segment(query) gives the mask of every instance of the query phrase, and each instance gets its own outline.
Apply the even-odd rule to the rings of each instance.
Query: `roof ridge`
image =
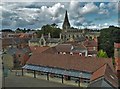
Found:
[[[108,65],[108,63],[104,63],[103,65],[94,71],[93,70],[93,74],[95,72],[101,68],[106,65]]]

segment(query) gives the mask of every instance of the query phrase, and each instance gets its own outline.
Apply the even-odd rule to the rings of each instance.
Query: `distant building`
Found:
[[[90,31],[87,29],[83,29],[71,28],[70,23],[68,17],[67,11],[66,10],[64,21],[62,27],[62,40],[65,42],[79,42],[84,41],[86,37],[94,39],[95,37],[97,41],[97,37],[99,37],[100,33],[101,32],[94,32]]]
[[[64,21],[62,27],[62,38],[64,42],[73,41],[79,41],[84,40],[84,38],[82,30],[74,29],[71,28],[68,17],[67,11],[66,10]]]
[[[13,68],[21,68],[21,66],[25,65],[28,60],[30,56],[29,53],[30,55],[31,51],[29,47],[22,48],[10,47],[6,49],[4,56],[5,59],[6,57],[5,61],[6,59],[6,63],[10,64],[8,62],[9,62],[10,59],[9,56],[13,57],[12,58],[11,60],[10,63],[11,63],[12,60],[13,64],[12,62],[13,66]],[[7,60],[8,60],[9,61],[7,61]]]
[[[50,34],[50,33],[46,36],[45,37],[42,33],[41,38],[33,38],[29,40],[29,46],[47,46],[52,47],[57,45],[61,43],[61,33],[59,38],[52,38]]]
[[[98,48],[98,43],[94,38],[93,40],[85,39],[87,40],[83,42],[83,44],[86,48],[88,52],[88,56],[91,56],[96,57],[97,56]]]
[[[22,47],[20,48],[27,46],[28,46],[28,41],[32,38],[36,36],[35,32],[22,33],[8,32],[1,32],[2,36],[1,34],[2,38],[0,39],[2,42],[2,48],[4,49],[8,48],[12,46],[17,47]]]

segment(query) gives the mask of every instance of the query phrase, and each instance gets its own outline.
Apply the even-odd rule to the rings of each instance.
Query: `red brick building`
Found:
[[[120,43],[114,43],[114,49],[115,47],[114,52],[115,61],[116,65],[115,65],[118,77],[120,80]]]

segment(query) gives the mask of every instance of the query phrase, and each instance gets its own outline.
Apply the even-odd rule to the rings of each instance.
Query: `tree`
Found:
[[[0,31],[5,32],[15,32],[13,30],[9,29],[3,29]]]
[[[99,44],[98,42],[98,48],[99,50],[102,49],[105,51],[106,51],[106,52],[108,55],[108,57],[114,57],[114,42],[120,43],[120,34],[119,36],[120,32],[120,28],[118,27],[110,26],[109,28],[101,29],[100,32],[100,37],[98,39]]]
[[[104,58],[108,58],[108,57],[106,52],[102,50],[99,50],[97,56],[97,57]]]
[[[50,25],[49,24],[45,25],[42,26],[41,30],[38,30],[37,33],[38,37],[42,36],[41,35],[41,34],[48,35],[49,32],[51,35],[51,37],[56,38],[58,38],[60,33],[61,33],[61,29],[57,27],[58,26],[54,23]]]

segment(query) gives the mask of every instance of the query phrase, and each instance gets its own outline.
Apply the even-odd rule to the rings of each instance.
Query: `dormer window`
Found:
[[[62,54],[62,52],[59,53]]]
[[[96,50],[96,47],[93,47],[93,50]]]
[[[88,57],[92,57],[92,55],[88,55]]]
[[[21,57],[21,54],[19,54],[18,57]]]
[[[80,56],[82,56],[82,53],[79,53]]]
[[[63,52],[64,56],[66,53],[67,52]]]
[[[73,52],[70,52],[71,55],[73,55]]]

